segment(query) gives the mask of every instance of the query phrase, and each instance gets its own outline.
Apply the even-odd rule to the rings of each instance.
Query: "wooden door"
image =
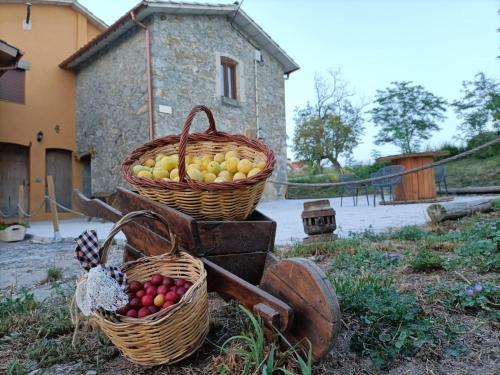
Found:
[[[17,215],[17,210],[19,186],[23,184],[25,189],[24,210],[29,210],[28,204],[29,190],[29,147],[14,144],[4,143],[0,143],[0,209],[3,214],[11,216],[11,214]]]
[[[71,208],[72,178],[72,152],[70,151],[59,149],[46,149],[46,176],[53,176],[56,199],[56,201],[66,207]],[[65,210],[58,207],[58,212],[65,212]],[[51,211],[49,206],[47,203],[47,211]]]

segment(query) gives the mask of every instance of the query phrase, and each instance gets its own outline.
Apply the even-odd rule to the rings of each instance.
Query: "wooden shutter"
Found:
[[[15,69],[17,70],[9,70],[4,73],[0,78],[0,100],[14,102],[22,104],[26,103],[25,102],[25,70]]]

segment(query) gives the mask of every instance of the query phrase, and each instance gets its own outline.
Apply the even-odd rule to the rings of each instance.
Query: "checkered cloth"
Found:
[[[84,269],[88,272],[92,268],[101,264],[100,253],[97,234],[95,230],[87,230],[75,239],[76,243],[75,256],[79,261]],[[122,272],[119,267],[102,265],[105,272],[111,277],[117,281],[124,290],[127,288],[128,281],[126,274]]]

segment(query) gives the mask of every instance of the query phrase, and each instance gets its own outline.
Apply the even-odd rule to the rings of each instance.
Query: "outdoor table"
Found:
[[[404,191],[404,195],[400,186],[395,185],[394,197],[394,201],[408,201],[406,202],[436,199],[437,196],[435,183],[434,168],[429,168],[418,172],[404,175],[402,180]],[[418,168],[433,162],[434,158],[450,154],[446,151],[438,151],[436,152],[427,152],[403,154],[382,157],[377,159],[377,162],[389,162],[394,165],[403,165],[405,170]]]

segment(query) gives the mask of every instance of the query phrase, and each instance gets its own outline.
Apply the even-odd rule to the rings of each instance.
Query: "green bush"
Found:
[[[479,146],[495,139],[500,136],[497,132],[485,132],[474,137],[467,141],[467,150],[469,150]],[[489,147],[474,154],[474,157],[478,159],[483,159],[491,157],[500,154],[500,143]]]
[[[439,255],[433,251],[428,249],[423,249],[416,254],[410,261],[410,266],[416,271],[428,272],[436,270],[443,269],[444,259]]]

